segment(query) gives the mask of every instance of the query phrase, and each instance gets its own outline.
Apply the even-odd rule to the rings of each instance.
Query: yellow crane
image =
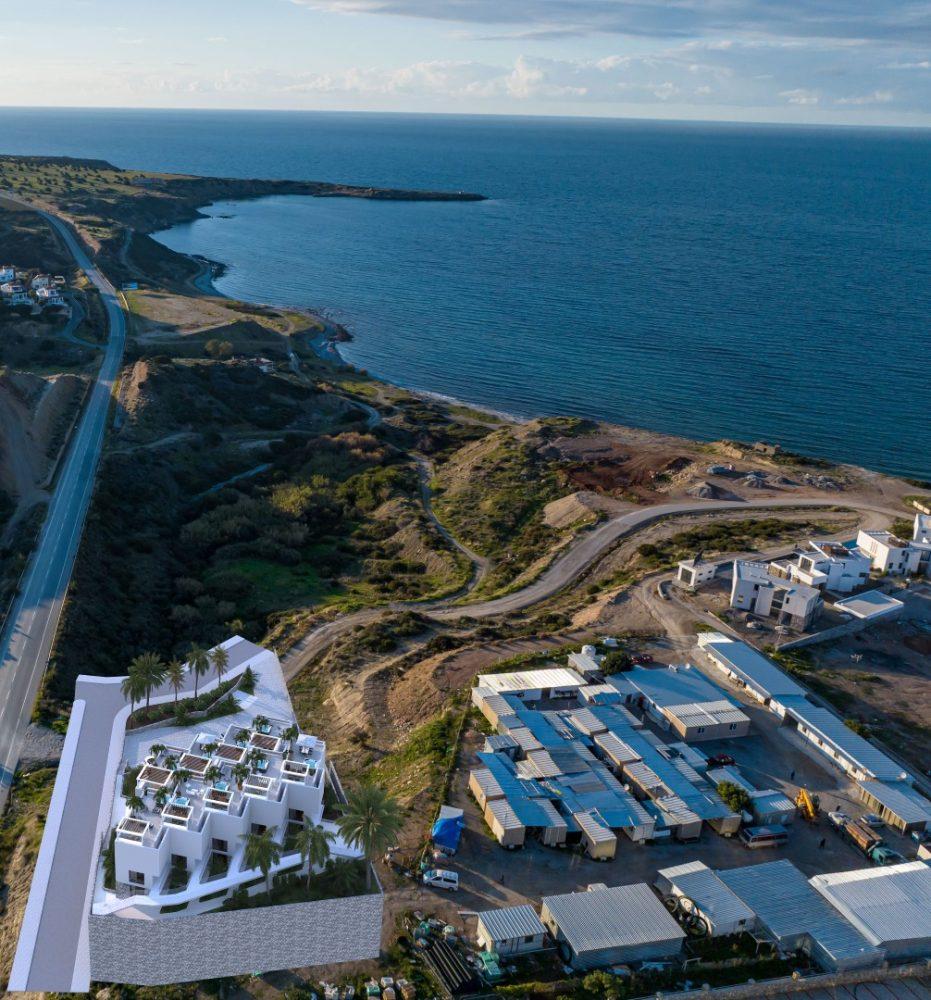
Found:
[[[807,821],[812,823],[817,822],[819,810],[819,805],[817,799],[812,796],[805,787],[800,788],[796,798],[795,803],[800,815]]]

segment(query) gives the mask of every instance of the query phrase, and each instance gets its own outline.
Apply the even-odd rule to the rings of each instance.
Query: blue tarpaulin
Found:
[[[433,825],[432,834],[432,840],[436,846],[449,851],[454,851],[458,849],[464,822],[462,815],[446,816],[441,815]]]

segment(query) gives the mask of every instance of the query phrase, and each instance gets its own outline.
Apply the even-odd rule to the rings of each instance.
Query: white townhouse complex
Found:
[[[861,529],[858,534],[857,545],[870,558],[873,569],[884,574],[903,576],[923,574],[931,577],[931,540],[929,540],[929,519],[927,515],[916,514],[912,540],[901,539],[889,531],[869,531]]]
[[[855,548],[831,541],[811,540],[802,552],[798,554],[796,563],[786,563],[792,579],[822,591],[826,590],[835,593],[850,593],[869,582],[871,564],[869,556]]]
[[[781,624],[789,624],[800,629],[807,628],[821,611],[823,604],[820,592],[812,586],[791,580],[780,574],[779,565],[735,559],[733,567],[730,607],[763,617],[774,617]]]
[[[163,722],[127,729],[132,707],[122,693],[122,678],[80,677],[9,983],[10,991],[87,992],[91,980],[154,986],[272,970],[358,961],[378,957],[384,900],[376,877],[369,885],[360,850],[344,841],[324,805],[326,790],[337,800],[343,795],[321,738],[299,730],[276,653],[236,636],[221,644],[229,658],[216,699],[233,699],[229,710],[214,719],[171,715]],[[329,834],[330,864],[351,866],[331,878],[320,869],[309,870],[294,838],[307,822],[321,826]],[[272,882],[280,876],[280,896],[269,896],[265,877],[246,857],[249,835],[262,835],[277,847],[267,875]],[[153,706],[174,702],[176,693],[166,684],[151,694]],[[216,676],[198,683],[202,695],[217,689],[221,682]],[[191,694],[194,680],[187,669],[181,699]]]

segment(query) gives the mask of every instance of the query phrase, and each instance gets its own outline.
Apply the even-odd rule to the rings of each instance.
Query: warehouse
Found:
[[[733,640],[720,633],[703,633],[698,636],[698,645],[714,665],[734,681],[744,687],[749,694],[781,716],[785,713],[781,708],[781,698],[793,696],[805,698],[806,691],[793,681],[775,664],[756,650],[741,641]]]
[[[685,933],[646,883],[612,887],[592,886],[585,892],[543,897],[541,919],[560,948],[567,962],[579,971],[630,962],[672,958],[680,953]]]
[[[906,781],[892,782],[872,781],[861,781],[858,787],[861,797],[871,810],[876,811],[886,823],[904,833],[927,829],[931,823],[931,802],[922,795]]]
[[[833,972],[872,966],[882,962],[882,952],[874,946],[812,887],[801,872],[789,861],[781,860],[738,868],[718,871],[718,876],[757,916],[758,926],[781,948],[788,951],[802,950],[827,971]]]
[[[483,950],[496,953],[501,956],[510,956],[529,953],[541,950],[545,946],[547,930],[530,904],[516,906],[485,911],[478,913],[477,942]]]
[[[912,959],[931,955],[931,868],[919,860],[899,865],[819,875],[810,880],[812,886],[876,947],[883,950],[889,959]]]
[[[692,862],[660,870],[654,885],[664,898],[673,897],[681,901],[678,905],[687,912],[694,912],[704,921],[710,936],[725,936],[753,930],[756,923],[756,914],[717,875],[701,861]]]
[[[484,812],[486,805],[489,801],[499,800],[505,798],[505,794],[497,780],[490,770],[486,768],[482,768],[471,771],[469,781],[469,789],[476,800],[480,809]]]
[[[496,674],[483,674],[478,676],[476,686],[481,689],[488,689],[492,694],[513,696],[527,703],[537,702],[546,699],[575,698],[579,689],[585,686],[588,682],[574,670],[562,667]]]

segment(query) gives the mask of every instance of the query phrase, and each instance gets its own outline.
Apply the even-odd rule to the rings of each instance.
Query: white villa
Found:
[[[868,582],[871,565],[869,556],[855,548],[850,548],[834,541],[811,540],[804,551],[798,554],[796,563],[788,565],[792,579],[822,591],[826,590],[835,593],[850,593]]]
[[[762,617],[775,617],[780,624],[789,624],[800,629],[807,628],[821,611],[823,604],[819,591],[813,587],[781,576],[779,565],[735,559],[733,566],[730,606]]]
[[[931,574],[931,542],[922,540],[923,532],[927,531],[926,518],[919,514],[915,518],[915,527],[912,540],[905,540],[888,531],[875,531],[860,530],[857,539],[857,546],[870,558],[873,569],[881,573],[904,576],[915,575],[920,573]]]

